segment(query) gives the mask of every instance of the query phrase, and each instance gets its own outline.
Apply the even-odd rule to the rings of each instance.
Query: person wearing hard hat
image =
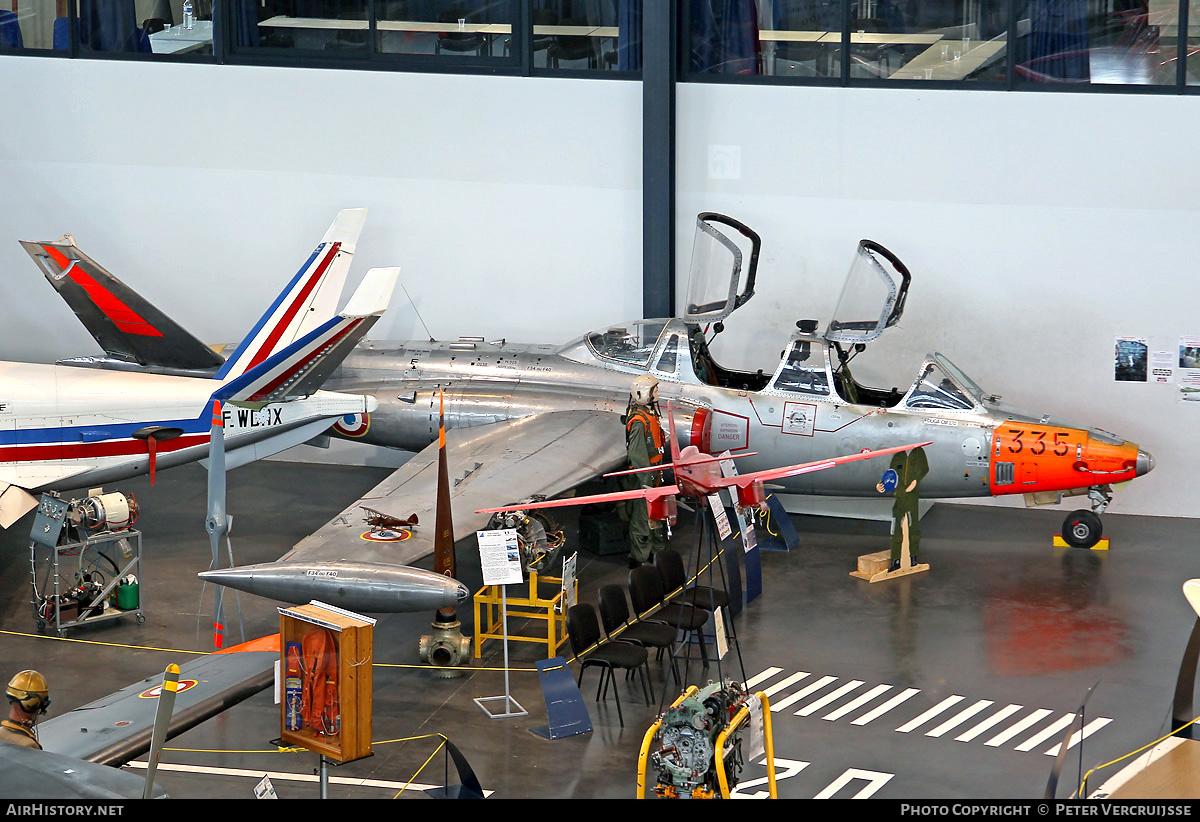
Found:
[[[631,468],[649,468],[663,463],[665,454],[665,439],[658,411],[658,380],[652,376],[643,375],[633,381],[626,417],[626,441],[628,461]],[[650,521],[646,504],[641,500],[631,500],[628,508],[630,545],[629,567],[634,568],[651,560],[665,545],[663,523]],[[650,471],[628,475],[633,484],[631,489],[656,487],[662,484],[662,471]]]
[[[6,694],[11,707],[8,718],[0,721],[0,741],[41,750],[34,727],[38,716],[45,714],[50,702],[47,682],[39,672],[32,670],[25,670],[16,674],[7,685]]]

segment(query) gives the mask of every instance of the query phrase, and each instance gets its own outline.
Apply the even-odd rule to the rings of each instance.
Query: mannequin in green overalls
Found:
[[[918,447],[909,452],[901,452],[893,455],[889,468],[897,473],[897,482],[894,494],[893,523],[889,572],[894,572],[900,569],[902,550],[907,542],[911,566],[916,566],[920,537],[919,514],[919,482],[928,473],[929,467],[924,448]],[[885,489],[881,481],[876,487],[881,494]]]
[[[626,417],[626,444],[630,468],[646,468],[663,463],[665,454],[665,440],[658,413],[658,380],[646,374],[634,380]],[[662,522],[650,522],[646,503],[638,498],[628,503],[630,547],[629,567],[633,568],[652,560],[654,555],[665,547]],[[628,489],[656,487],[662,484],[662,471],[656,471],[627,475]]]

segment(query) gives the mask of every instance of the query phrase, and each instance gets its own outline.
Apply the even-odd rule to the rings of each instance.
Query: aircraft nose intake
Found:
[[[1142,449],[1138,449],[1137,454],[1135,470],[1137,476],[1143,476],[1152,470],[1154,466],[1154,459],[1150,453]]]
[[[467,602],[470,597],[469,589],[462,583],[458,581],[455,593],[457,604],[463,604]]]

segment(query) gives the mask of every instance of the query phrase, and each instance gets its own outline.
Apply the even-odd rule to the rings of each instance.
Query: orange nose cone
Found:
[[[1140,451],[1136,444],[1127,441],[1115,445],[1090,436],[1084,446],[1081,464],[1076,469],[1103,475],[1113,475],[1111,482],[1120,482],[1142,474],[1138,470],[1140,458],[1144,455],[1143,464],[1147,472],[1152,464],[1152,460],[1148,453]]]

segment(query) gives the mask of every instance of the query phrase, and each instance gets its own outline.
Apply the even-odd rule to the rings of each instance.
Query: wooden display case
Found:
[[[374,619],[313,601],[306,605],[280,609],[281,665],[284,692],[281,702],[281,739],[284,744],[302,747],[339,762],[347,762],[371,755],[373,634]]]

